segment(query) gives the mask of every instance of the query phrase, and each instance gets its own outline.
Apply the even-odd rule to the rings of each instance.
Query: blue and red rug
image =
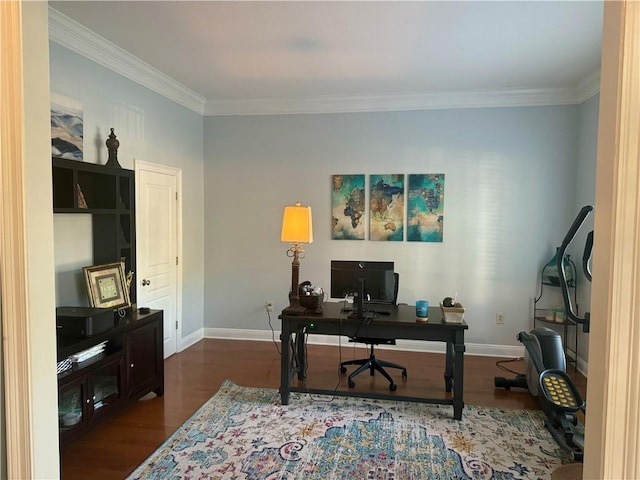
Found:
[[[545,429],[543,414],[538,411],[465,406],[462,421],[453,420],[451,407],[402,402],[339,397],[320,396],[292,393],[289,406],[281,406],[277,390],[240,387],[227,380],[215,395],[133,472],[129,479],[236,479],[240,480],[343,479],[377,479],[396,480],[415,479],[545,479],[568,458]]]

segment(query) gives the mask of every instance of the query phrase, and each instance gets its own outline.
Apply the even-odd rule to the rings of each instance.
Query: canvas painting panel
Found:
[[[376,241],[403,241],[404,231],[404,209],[405,187],[404,174],[393,174],[389,175],[370,175],[370,227],[369,239]]]
[[[83,160],[83,112],[81,103],[73,99],[51,92],[51,120],[52,156],[78,160]]]
[[[364,240],[365,236],[364,224],[365,204],[365,174],[352,174],[350,175],[332,175],[332,239],[337,240]]]
[[[445,174],[410,174],[408,182],[407,236],[407,241],[432,242],[443,242],[444,213],[444,196]]]

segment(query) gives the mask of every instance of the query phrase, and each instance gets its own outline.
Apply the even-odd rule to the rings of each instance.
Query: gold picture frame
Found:
[[[119,262],[83,267],[89,300],[90,306],[96,308],[111,308],[116,309],[130,306],[130,301],[123,264]]]

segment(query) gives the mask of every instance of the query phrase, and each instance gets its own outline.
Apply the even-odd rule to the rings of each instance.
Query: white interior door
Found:
[[[180,329],[180,316],[178,310],[178,250],[179,230],[178,190],[180,171],[175,169],[136,160],[136,220],[137,250],[137,302],[139,307],[146,307],[163,310],[164,318],[164,359],[178,351],[178,341]]]

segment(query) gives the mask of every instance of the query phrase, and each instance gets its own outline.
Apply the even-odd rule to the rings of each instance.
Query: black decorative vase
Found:
[[[106,141],[106,145],[108,149],[108,159],[105,165],[106,167],[122,168],[117,159],[117,152],[120,143],[117,139],[114,133],[114,128],[109,129],[111,132],[108,139]]]

